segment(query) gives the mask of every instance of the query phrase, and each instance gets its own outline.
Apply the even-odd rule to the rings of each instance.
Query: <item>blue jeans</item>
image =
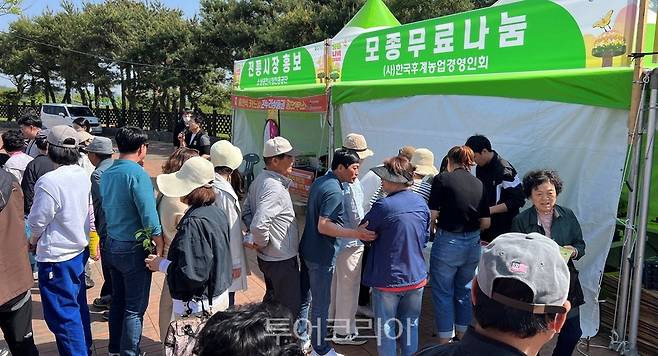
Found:
[[[28,251],[28,256],[32,270],[32,272],[36,272],[38,271],[36,259],[34,253]],[[27,240],[30,241],[31,235],[31,231],[29,225],[28,226],[27,216],[25,216],[24,221],[25,225],[25,229]]]
[[[373,287],[372,292],[373,310],[375,314],[377,338],[378,342],[377,347],[379,356],[397,356],[396,338],[400,340],[401,352],[401,356],[412,356],[418,349],[418,338],[419,320],[422,304],[422,297],[424,288],[401,292],[385,292]]]
[[[311,316],[310,320],[312,325],[311,340],[311,344],[316,353],[320,355],[325,355],[332,349],[326,340],[327,334],[327,322],[331,297],[331,286],[335,265],[328,266],[305,261],[308,272],[308,277],[312,301],[311,306]]]
[[[432,296],[434,306],[436,327],[440,338],[450,338],[453,334],[453,326],[456,332],[465,332],[471,321],[472,315],[471,292],[471,284],[480,256],[480,230],[464,233],[454,233],[443,230],[439,230],[432,247],[430,261],[430,276]]]
[[[112,282],[112,297],[109,315],[109,335],[110,339],[108,349],[109,353],[119,353],[123,356],[136,356],[140,354],[139,344],[142,337],[143,317],[148,305],[152,273],[145,266],[144,260],[147,256],[141,244],[136,241],[120,241],[108,238],[106,242],[108,252],[107,256]]]
[[[43,305],[44,318],[49,328],[55,336],[59,354],[65,356],[91,355],[92,340],[89,311],[86,298],[86,290],[84,268],[90,252],[86,250],[69,260],[61,262],[42,262],[38,264],[39,272],[39,288]]]
[[[301,299],[299,316],[297,316],[296,327],[297,336],[303,343],[309,339],[308,331],[309,325],[308,321],[309,319],[309,310],[311,303],[311,296],[309,275],[307,266],[303,258],[300,258],[300,295]]]

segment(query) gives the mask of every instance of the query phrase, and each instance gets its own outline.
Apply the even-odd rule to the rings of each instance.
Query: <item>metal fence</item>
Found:
[[[174,127],[179,117],[179,113],[173,112],[147,111],[127,110],[115,110],[107,106],[103,108],[99,107],[92,109],[96,117],[98,117],[103,127],[121,127],[127,125],[136,126],[148,130],[173,132]],[[203,113],[205,130],[211,136],[226,138],[230,138],[232,129],[231,115],[218,114],[214,109],[212,113]],[[0,118],[7,118],[10,120],[16,120],[21,116],[32,110],[39,115],[42,105],[33,103],[25,104],[0,104]]]

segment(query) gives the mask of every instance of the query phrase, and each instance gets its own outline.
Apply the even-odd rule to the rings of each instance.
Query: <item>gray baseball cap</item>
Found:
[[[561,254],[559,245],[549,238],[537,233],[524,234],[520,233],[507,233],[499,236],[484,248],[478,267],[477,282],[482,292],[490,298],[504,305],[536,314],[566,313],[566,310],[563,305],[567,298],[570,282],[570,276],[567,264]],[[497,293],[493,291],[494,282],[499,278],[509,278],[518,280],[529,287],[533,292],[533,303],[528,303],[519,301]]]
[[[59,125],[51,128],[48,133],[47,138],[48,144],[64,148],[77,148],[79,144],[79,138],[77,133],[72,127],[64,125]]]
[[[104,137],[98,136],[94,136],[94,137],[90,144],[86,147],[86,151],[88,152],[102,154],[113,154],[114,152],[111,139]]]

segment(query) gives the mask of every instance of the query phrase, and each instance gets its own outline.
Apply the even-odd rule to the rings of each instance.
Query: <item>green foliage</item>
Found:
[[[11,14],[14,15],[20,15],[22,11],[21,6],[22,0],[4,0],[0,1],[0,16],[5,15]]]
[[[234,60],[270,53],[321,41],[336,35],[364,4],[366,0],[202,0],[199,16],[186,20],[180,10],[168,8],[158,1],[122,0],[107,0],[100,3],[84,2],[79,6],[64,0],[58,13],[47,11],[32,18],[22,17],[10,24],[6,33],[0,33],[0,72],[9,77],[17,89],[14,95],[4,96],[4,100],[16,101],[41,97],[48,101],[70,102],[75,99],[92,106],[109,101],[116,108],[174,111],[187,107],[214,108],[221,112],[229,112],[230,100],[231,74]],[[492,0],[386,0],[387,5],[403,24],[488,5]],[[17,11],[20,0],[0,0],[0,14]]]
[[[155,245],[152,238],[153,232],[153,227],[148,227],[136,231],[135,236],[136,241],[140,242],[145,252],[151,254],[155,252]]]

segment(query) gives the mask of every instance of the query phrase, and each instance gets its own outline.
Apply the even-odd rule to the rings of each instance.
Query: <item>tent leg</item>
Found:
[[[631,261],[634,244],[636,215],[640,161],[641,141],[641,135],[643,124],[645,109],[646,95],[644,86],[642,90],[636,121],[633,127],[631,146],[632,153],[630,163],[629,179],[628,183],[629,187],[629,195],[627,205],[627,213],[620,267],[620,282],[618,285],[618,297],[616,305],[616,316],[612,337],[609,348],[618,352],[623,353],[628,351],[628,345],[626,336],[627,326],[628,299],[629,285],[632,268]],[[644,74],[643,79],[648,81],[649,77]]]
[[[635,251],[634,272],[632,286],[631,312],[629,326],[629,341],[630,355],[639,355],[637,344],[639,323],[640,306],[642,286],[642,274],[644,261],[645,245],[647,234],[647,228],[653,158],[654,143],[656,128],[656,107],[658,100],[658,69],[654,69],[651,73],[650,88],[649,114],[647,128],[647,137],[646,146],[644,154],[644,163],[642,171],[642,186],[640,199],[637,243]]]
[[[329,167],[333,159],[335,148],[335,132],[334,113],[333,106],[331,103],[331,91],[329,88],[328,95],[328,101],[329,105],[328,110],[327,120],[329,124],[329,139],[328,146],[329,150],[328,155],[328,159],[327,162]]]

